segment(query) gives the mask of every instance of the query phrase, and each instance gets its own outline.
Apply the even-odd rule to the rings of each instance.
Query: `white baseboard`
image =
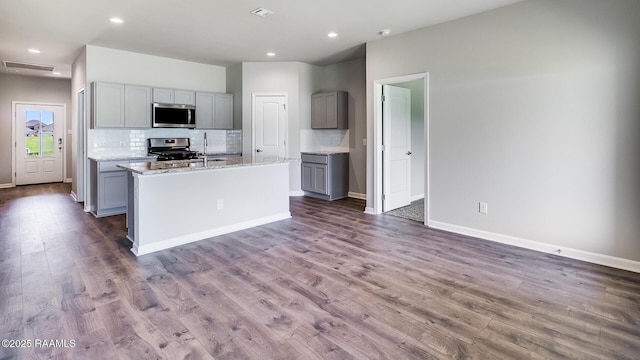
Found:
[[[570,248],[506,235],[470,228],[429,220],[427,226],[433,228],[470,236],[501,243],[565,257],[597,264],[625,270],[640,273],[640,262],[627,259]]]
[[[352,192],[348,192],[348,197],[364,200],[366,200],[366,194]]]
[[[376,211],[375,213],[374,208],[370,207],[365,207],[365,211],[363,211],[367,214],[369,214],[376,215]]]
[[[293,191],[289,191],[289,196],[291,197],[295,197],[304,196],[304,191],[300,190],[297,190]]]
[[[70,195],[75,202],[78,202],[78,199],[76,194],[72,191],[71,191]]]
[[[422,199],[426,198],[425,197],[424,194],[417,194],[419,195],[412,196],[410,200],[412,202]]]
[[[66,178],[65,180],[64,178],[64,183],[70,183],[72,182],[72,178]]]
[[[272,215],[261,218],[229,225],[216,228],[197,233],[164,240],[150,244],[139,246],[134,240],[134,244],[131,250],[136,256],[140,256],[154,252],[167,249],[216,236],[250,228],[290,218],[292,213],[288,212]]]
[[[0,189],[5,188],[9,188],[16,187],[11,183],[6,183],[4,184],[0,184]]]

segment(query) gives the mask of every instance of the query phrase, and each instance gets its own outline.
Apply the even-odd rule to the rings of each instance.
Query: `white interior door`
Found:
[[[65,118],[63,105],[50,105],[22,104],[18,103],[15,108],[16,130],[16,184],[20,185],[63,181],[63,130]]]
[[[286,153],[287,103],[286,95],[279,95],[275,96],[269,95],[254,95],[254,110],[253,114],[254,132],[254,147],[255,155],[262,158],[279,157],[285,157]]]
[[[401,207],[409,205],[411,200],[411,94],[409,89],[388,85],[383,85],[383,143],[384,147],[383,156],[383,191],[384,195],[383,206],[383,211],[389,211]]]

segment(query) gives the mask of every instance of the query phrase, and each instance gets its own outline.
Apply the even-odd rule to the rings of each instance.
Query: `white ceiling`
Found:
[[[63,77],[70,78],[72,63],[86,44],[223,66],[239,62],[266,61],[299,61],[320,65],[334,63],[364,55],[364,43],[381,38],[380,29],[391,29],[391,36],[419,28],[467,16],[522,1],[516,0],[181,0],[0,0],[0,60],[52,65]],[[275,12],[269,18],[260,18],[249,12],[259,6]],[[53,76],[49,72],[21,70],[19,74]],[[110,17],[121,17],[125,22],[119,25],[109,22]],[[29,48],[41,49],[41,54],[28,53]],[[326,35],[332,31],[340,34],[335,39]],[[270,51],[277,53],[273,58],[265,55]],[[1,72],[13,72],[1,66]]]

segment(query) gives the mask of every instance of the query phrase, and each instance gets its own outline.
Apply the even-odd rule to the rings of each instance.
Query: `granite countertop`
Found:
[[[242,154],[242,152],[215,152],[211,153],[207,153],[207,155],[208,157],[213,156],[241,156]]]
[[[146,155],[129,155],[123,154],[125,155],[97,155],[89,156],[88,159],[96,161],[133,161],[137,160],[144,161],[148,161],[155,160],[158,156]]]
[[[349,153],[349,151],[348,150],[344,150],[342,151],[338,150],[330,151],[332,150],[328,150],[326,151],[305,151],[301,152],[302,154],[319,155],[325,155],[338,154]]]
[[[135,160],[144,161],[155,161],[158,157],[155,155],[130,155],[126,154],[116,155],[110,154],[112,155],[94,155],[87,157],[91,160],[98,161],[137,161]],[[214,152],[212,153],[208,153],[207,156],[209,158],[213,157],[234,156],[240,156],[243,154],[240,152]]]
[[[127,164],[119,164],[116,166],[130,171],[136,174],[147,175],[155,174],[176,173],[196,171],[222,169],[231,167],[254,166],[284,163],[288,163],[291,159],[278,157],[266,157],[262,158],[242,156],[229,156],[231,157],[208,158],[206,164],[202,159],[190,160],[161,161],[143,162],[135,162]]]

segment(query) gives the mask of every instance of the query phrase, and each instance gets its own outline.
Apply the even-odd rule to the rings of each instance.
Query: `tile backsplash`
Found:
[[[310,151],[344,151],[348,152],[350,147],[349,138],[349,130],[337,130],[325,129],[321,130],[307,129],[300,130],[301,139],[300,143],[301,145],[301,152]]]
[[[88,156],[145,156],[147,152],[146,138],[181,137],[186,137],[190,138],[191,150],[203,151],[204,139],[204,133],[207,132],[208,142],[208,153],[221,152],[240,152],[242,149],[242,134],[241,130],[201,130],[179,129],[90,129],[88,132]]]

